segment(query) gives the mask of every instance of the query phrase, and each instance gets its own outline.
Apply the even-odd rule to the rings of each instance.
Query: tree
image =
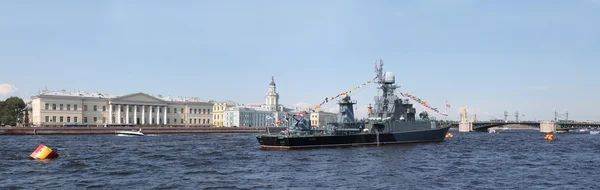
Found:
[[[3,125],[7,125],[16,126],[19,122],[23,120],[22,115],[23,117],[23,111],[26,106],[25,102],[20,98],[18,97],[10,97],[0,104],[0,124]]]

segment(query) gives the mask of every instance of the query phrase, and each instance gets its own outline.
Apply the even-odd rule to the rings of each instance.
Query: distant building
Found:
[[[247,127],[261,127],[270,126],[274,123],[272,118],[274,118],[273,112],[267,109],[263,108],[253,108],[242,106],[235,106],[237,107],[228,108],[224,113],[224,126],[229,127],[238,127],[242,126]]]
[[[333,113],[321,111],[317,112],[311,113],[310,120],[311,118],[311,126],[314,127],[322,127],[330,123],[336,122],[338,119],[338,114],[334,113]]]
[[[167,125],[178,126],[207,127],[211,126],[213,103],[203,102],[198,98],[190,98],[163,96],[159,95],[155,96],[142,93],[136,93],[122,96],[97,93],[77,92],[69,93],[63,90],[59,91],[50,92],[46,90],[39,95],[33,96],[31,105],[32,109],[30,117],[33,125],[53,125],[76,124],[101,125]]]
[[[229,127],[258,127],[273,126],[278,120],[282,120],[288,114],[293,112],[291,108],[287,108],[279,103],[279,95],[276,90],[276,86],[273,76],[271,82],[269,85],[269,89],[265,97],[265,104],[257,104],[239,105],[225,109],[223,113],[224,121],[224,125],[222,126]]]
[[[213,126],[216,127],[221,127],[225,126],[224,123],[224,111],[228,108],[235,107],[237,103],[233,102],[218,102],[213,104]]]

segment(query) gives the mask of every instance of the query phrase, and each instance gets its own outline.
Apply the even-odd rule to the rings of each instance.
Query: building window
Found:
[[[69,116],[67,116],[66,120],[67,118],[67,122],[72,122],[70,121],[71,117]]]
[[[173,123],[177,123],[177,119],[175,117],[173,120]]]
[[[60,106],[60,110],[63,110],[63,104],[58,105]]]
[[[52,110],[56,110],[56,104],[52,104]]]
[[[87,105],[84,105],[83,110],[83,111],[87,111]]]
[[[188,113],[190,114],[194,113],[191,111],[194,111],[190,108]]]
[[[106,123],[106,117],[103,117],[102,123]]]
[[[93,105],[93,111],[97,111],[97,105]]]
[[[56,117],[57,116],[52,116],[52,121],[50,122],[57,122]]]
[[[177,114],[177,108],[173,108],[175,114],[176,112]]]
[[[78,105],[76,104],[73,105],[75,111],[79,110],[78,109]]]
[[[207,119],[207,123],[210,123],[210,119]]]
[[[47,102],[45,105],[45,110],[49,110],[49,104]]]
[[[206,110],[204,109],[202,109],[202,114],[206,114]]]
[[[78,121],[78,117],[74,117],[74,122],[77,123]]]
[[[192,124],[192,119],[189,119],[189,123]]]
[[[59,116],[61,117],[59,118],[61,123],[63,122],[63,116]],[[61,103],[61,105],[62,105],[62,104]]]
[[[93,117],[93,122],[96,123],[97,121],[97,117]]]
[[[207,114],[211,114],[211,110],[209,109],[207,109]]]
[[[181,107],[180,113],[184,113],[184,109],[182,108]]]
[[[106,110],[106,106],[104,106],[106,105],[102,106],[102,111],[105,112]]]
[[[167,109],[167,113],[170,113],[170,109],[167,108],[166,111]]]
[[[84,117],[83,120],[84,123],[87,123],[88,122],[87,117]],[[85,107],[85,106],[84,105],[84,107]]]
[[[49,122],[49,116],[45,116],[45,122]],[[46,105],[48,105],[47,103]]]
[[[67,104],[67,110],[70,110],[70,104]]]
[[[193,109],[193,113],[196,114],[197,113],[197,109]]]

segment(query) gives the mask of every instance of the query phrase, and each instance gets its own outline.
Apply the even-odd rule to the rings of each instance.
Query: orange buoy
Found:
[[[58,154],[51,149],[47,147],[43,144],[40,144],[36,150],[30,155],[33,159],[39,159],[41,160],[46,159],[50,159],[58,157]]]
[[[451,133],[447,133],[446,136],[446,138],[452,138],[453,136],[453,134]]]
[[[552,134],[547,134],[544,139],[547,140],[551,141],[554,140],[554,135]]]

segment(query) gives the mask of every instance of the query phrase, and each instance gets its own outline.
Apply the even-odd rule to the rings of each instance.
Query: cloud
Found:
[[[2,83],[4,84],[0,84],[0,95],[1,95],[5,96],[10,95],[18,90],[14,85],[6,83]]]
[[[304,109],[307,108],[311,106],[311,104],[304,102],[298,102],[294,104],[293,107],[296,108]]]

